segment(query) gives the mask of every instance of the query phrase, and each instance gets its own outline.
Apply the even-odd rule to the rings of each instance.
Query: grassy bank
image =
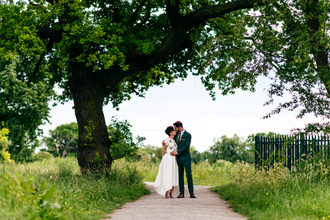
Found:
[[[57,158],[54,160],[47,160],[26,164],[0,164],[0,174],[1,178],[0,185],[0,213],[1,219],[99,219],[104,218],[107,214],[120,207],[125,203],[136,199],[145,194],[150,193],[145,188],[142,182],[142,176],[133,165],[125,162],[115,162],[112,168],[110,177],[88,176],[82,176],[79,171],[79,167],[75,158],[71,158],[61,159]]]

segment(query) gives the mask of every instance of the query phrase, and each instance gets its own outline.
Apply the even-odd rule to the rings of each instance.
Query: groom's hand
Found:
[[[173,156],[177,155],[177,152],[175,151],[173,151],[169,154],[171,154],[171,156]]]

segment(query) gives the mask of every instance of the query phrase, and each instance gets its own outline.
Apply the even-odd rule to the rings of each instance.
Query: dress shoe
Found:
[[[197,197],[193,194],[190,194],[190,198],[195,198]]]
[[[184,198],[184,194],[180,194],[177,198]]]

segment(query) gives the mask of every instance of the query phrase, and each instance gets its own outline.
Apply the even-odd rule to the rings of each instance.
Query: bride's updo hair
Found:
[[[170,133],[174,130],[173,126],[168,126],[165,131],[165,132],[169,137],[170,135]]]

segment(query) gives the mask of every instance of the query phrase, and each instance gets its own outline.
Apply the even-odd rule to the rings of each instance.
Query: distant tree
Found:
[[[205,161],[209,162],[210,160],[213,161],[212,158],[214,157],[212,153],[211,153],[209,149],[205,151],[200,153],[201,159],[201,161]]]
[[[190,149],[190,153],[192,162],[195,164],[199,163],[202,159],[201,157],[201,153],[196,150],[195,147],[191,146]]]
[[[210,163],[214,163],[218,160],[220,159],[232,162],[240,161],[253,162],[253,157],[254,155],[250,152],[246,142],[235,134],[232,138],[228,138],[225,134],[220,138],[214,140],[215,144],[214,145],[210,147],[210,152],[212,155],[209,160]]]
[[[28,66],[23,67],[28,61],[21,60],[17,58],[18,59],[4,60],[0,60],[0,120],[4,122],[6,127],[11,131],[8,136],[8,140],[12,143],[8,146],[8,150],[12,158],[16,161],[28,161],[32,156],[34,149],[39,146],[38,136],[42,135],[42,131],[39,126],[48,121],[49,111],[48,101],[53,97],[54,93],[52,89],[52,81],[51,76],[41,79],[36,82],[27,83],[25,80],[27,71],[33,67],[26,65]],[[39,71],[43,71],[42,66]]]
[[[155,145],[145,145],[140,147],[139,148],[137,154],[133,159],[136,161],[147,160],[150,162],[157,163],[161,160],[161,150],[162,148],[154,146]],[[158,153],[159,151],[160,153],[160,154]]]
[[[51,137],[44,137],[43,140],[47,147],[47,151],[52,151],[56,152],[57,156],[61,158],[63,158],[67,156],[69,152],[73,152],[77,153],[78,149],[78,126],[76,122],[73,122],[69,124],[64,124],[57,127],[53,130],[49,130],[49,136]]]

